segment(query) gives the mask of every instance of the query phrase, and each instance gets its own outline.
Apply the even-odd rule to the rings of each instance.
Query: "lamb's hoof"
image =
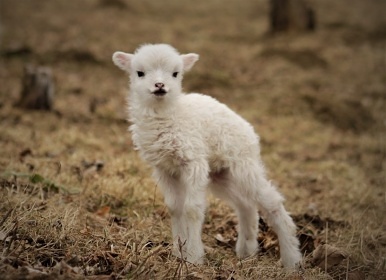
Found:
[[[204,263],[204,256],[200,256],[202,257],[194,258],[187,258],[187,260],[186,261],[190,263],[200,265]]]
[[[289,272],[292,271],[296,271],[300,269],[302,265],[302,256],[300,252],[298,251],[294,252],[292,253],[294,254],[283,256],[282,255],[281,261],[282,265],[283,265],[285,270]]]
[[[236,246],[236,253],[239,258],[243,259],[257,254],[259,250],[257,240],[255,239],[254,239],[246,241],[238,240]]]
[[[200,257],[183,257],[183,261],[185,261],[192,264],[196,264],[199,265],[204,263],[204,255]],[[176,257],[181,260],[181,255],[177,256]]]
[[[185,261],[189,263],[196,264],[203,264],[204,262],[205,255],[204,252],[197,254],[190,254],[185,251],[184,250],[181,254],[181,251],[174,249],[173,248],[172,254],[179,259]]]

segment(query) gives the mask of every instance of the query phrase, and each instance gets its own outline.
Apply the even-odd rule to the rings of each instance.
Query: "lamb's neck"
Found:
[[[137,124],[142,123],[151,122],[155,120],[166,120],[172,118],[176,109],[177,103],[175,100],[158,100],[149,104],[144,103],[137,100],[134,100],[130,98],[129,103],[129,109],[130,121]]]

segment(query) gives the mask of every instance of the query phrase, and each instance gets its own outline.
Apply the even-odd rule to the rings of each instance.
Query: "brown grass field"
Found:
[[[314,33],[269,35],[268,1],[257,0],[193,1],[84,0],[80,1],[52,0],[0,0],[0,279],[290,279],[386,279],[386,194],[385,189],[386,149],[386,2],[382,0],[319,0],[309,1],[316,11],[318,27]],[[276,238],[264,222],[260,221],[260,254],[244,260],[238,259],[233,249],[237,235],[237,222],[231,208],[210,195],[203,235],[207,256],[205,264],[196,266],[177,259],[171,255],[169,215],[156,185],[150,178],[150,168],[142,162],[133,149],[126,119],[127,76],[111,63],[111,54],[117,50],[132,52],[142,43],[168,42],[182,52],[200,53],[200,60],[184,80],[185,91],[203,92],[227,104],[251,123],[261,137],[262,156],[270,176],[286,198],[285,205],[296,221],[304,255],[304,266],[299,272],[285,273],[278,262],[279,252]],[[28,64],[51,66],[56,84],[54,112],[25,110],[14,106],[20,96],[23,67]]]

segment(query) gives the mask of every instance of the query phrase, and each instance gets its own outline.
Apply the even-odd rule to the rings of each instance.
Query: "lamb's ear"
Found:
[[[198,61],[199,57],[199,55],[194,53],[188,53],[190,54],[185,54],[181,55],[181,56],[183,63],[183,67],[184,71],[188,71],[192,68],[196,61]]]
[[[120,53],[119,51],[114,53],[112,59],[115,65],[119,67],[121,69],[125,71],[129,71],[130,69],[133,54],[132,54],[121,52]]]

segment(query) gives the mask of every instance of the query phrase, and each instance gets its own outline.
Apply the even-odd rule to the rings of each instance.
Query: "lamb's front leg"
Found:
[[[186,253],[184,257],[188,262],[195,263],[203,263],[204,257],[204,248],[201,237],[206,205],[206,190],[209,182],[208,175],[209,168],[205,162],[192,162],[187,166],[182,167],[179,180],[185,191],[184,203],[180,221],[187,226]],[[179,227],[179,225],[173,224],[171,225],[174,226]],[[181,242],[186,242],[182,238]]]
[[[179,176],[172,176],[159,170],[155,171],[154,175],[164,195],[166,205],[168,206],[171,217],[173,240],[173,254],[178,257],[181,257],[192,263],[203,263],[204,250],[201,238],[202,225],[204,220],[204,216],[206,203],[205,193],[208,179],[206,170],[199,172],[197,168],[185,168]]]
[[[188,225],[186,219],[184,215],[184,208],[186,193],[186,187],[182,184],[177,176],[173,176],[159,169],[155,169],[153,174],[154,180],[155,178],[157,184],[160,188],[164,196],[165,204],[167,205],[171,219],[172,230],[173,248],[173,254],[176,256],[186,255],[187,242],[188,236]]]

